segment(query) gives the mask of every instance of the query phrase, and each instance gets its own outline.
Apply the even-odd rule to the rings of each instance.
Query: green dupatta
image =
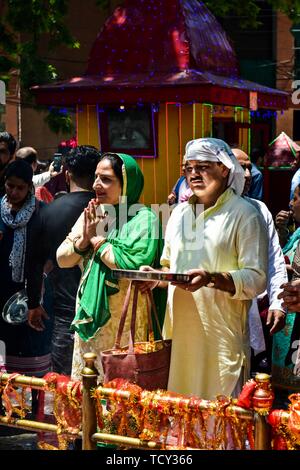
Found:
[[[78,293],[78,307],[72,325],[83,341],[87,341],[95,336],[98,330],[110,320],[109,296],[115,294],[119,291],[118,282],[112,278],[110,268],[102,262],[101,255],[108,245],[112,246],[115,262],[119,269],[138,269],[142,265],[159,265],[159,259],[162,249],[162,240],[154,231],[158,226],[157,216],[152,210],[144,206],[137,211],[136,215],[128,216],[133,204],[137,204],[144,185],[144,180],[142,172],[134,159],[127,154],[116,154],[123,160],[123,186],[121,204],[115,207],[117,215],[115,227],[107,236],[107,240],[91,258],[86,266]],[[159,301],[157,306],[162,323],[164,314],[165,301]],[[127,210],[120,206],[125,203],[123,197],[127,195]],[[127,220],[120,220],[119,213],[127,215]]]

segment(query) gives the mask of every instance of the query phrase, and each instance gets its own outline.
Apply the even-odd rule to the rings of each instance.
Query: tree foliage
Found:
[[[198,0],[199,2],[203,2],[213,13],[215,15],[221,17],[227,16],[233,14],[240,17],[241,26],[248,27],[254,27],[259,25],[257,18],[261,9],[262,1],[260,0]],[[278,10],[284,13],[294,22],[300,22],[300,0],[266,0],[267,3],[276,10]],[[97,5],[102,8],[107,8],[110,4],[109,0],[96,0]]]
[[[73,128],[73,123],[72,118],[67,109],[51,107],[45,119],[45,120],[49,127],[53,132],[57,134],[60,132],[64,134],[72,134]]]
[[[43,60],[40,54],[40,42],[44,41],[50,51],[62,44],[72,48],[77,48],[81,45],[72,37],[65,24],[65,20],[68,9],[69,0],[2,0],[0,8],[2,12],[0,22],[0,47],[4,54],[3,64],[0,64],[0,74],[10,72],[7,67],[20,69],[20,77],[22,86],[25,90],[34,85],[49,82],[57,77],[57,73],[54,67]]]
[[[278,10],[286,14],[293,22],[294,23],[299,23],[300,21],[300,0],[268,0],[268,3],[275,9],[273,10]]]
[[[256,27],[259,25],[258,16],[262,6],[262,1],[250,0],[207,0],[203,2],[216,16],[223,17],[232,15],[240,17],[240,26],[245,28],[250,27]],[[284,13],[294,22],[300,21],[300,0],[266,0],[266,3],[270,5],[274,9]]]
[[[73,38],[65,24],[69,1],[65,0],[0,0],[0,48],[1,52],[0,61],[0,78],[7,83],[10,78],[11,70],[20,70],[20,77],[23,99],[28,103],[32,102],[30,87],[36,84],[49,83],[58,77],[55,67],[43,58],[40,51],[40,43],[44,43],[49,51],[53,50],[59,45],[65,45],[71,48],[79,48],[80,44]],[[54,120],[49,117],[49,123],[52,127]],[[66,131],[66,124],[62,127]]]

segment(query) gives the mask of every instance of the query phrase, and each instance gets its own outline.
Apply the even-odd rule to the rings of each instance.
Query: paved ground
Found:
[[[23,429],[22,434],[15,434],[19,431],[11,428],[1,427],[0,431],[0,451],[3,450],[37,450],[37,434],[33,433],[27,433]],[[4,433],[9,433],[10,435],[3,436]]]

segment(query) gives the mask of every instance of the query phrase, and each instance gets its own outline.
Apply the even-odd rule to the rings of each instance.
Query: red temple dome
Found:
[[[174,101],[179,102],[208,102],[216,104],[250,107],[250,92],[254,92],[257,107],[271,109],[285,109],[287,105],[287,93],[240,78],[236,55],[224,30],[205,5],[197,0],[125,0],[106,21],[92,46],[87,68],[84,75],[45,85],[32,87],[39,104],[62,105],[101,103],[129,103]]]
[[[118,75],[151,72],[155,73],[176,72],[191,69],[205,70],[223,76],[238,76],[238,64],[236,56],[225,32],[217,21],[204,4],[196,0],[126,0],[123,6],[118,6],[107,20],[93,44],[86,73],[90,75]]]

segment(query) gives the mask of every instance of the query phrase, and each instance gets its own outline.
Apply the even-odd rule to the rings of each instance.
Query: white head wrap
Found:
[[[244,171],[228,145],[223,140],[214,138],[200,138],[187,142],[184,161],[191,160],[214,162],[220,162],[230,170],[228,181],[228,187],[231,187],[237,195],[241,195],[244,189],[245,181]]]

